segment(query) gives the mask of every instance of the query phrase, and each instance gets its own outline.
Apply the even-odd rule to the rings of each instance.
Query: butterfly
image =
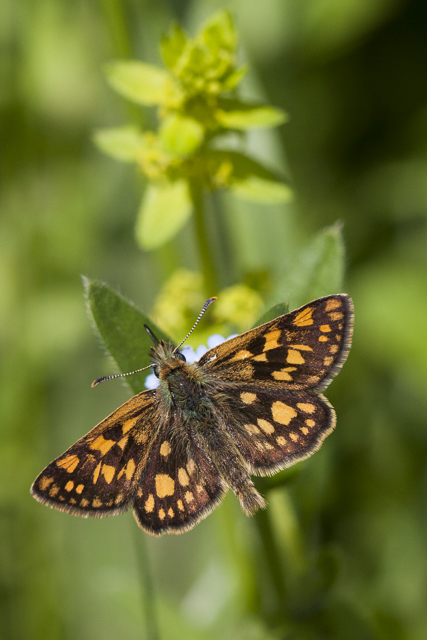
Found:
[[[336,418],[334,409],[322,393],[346,360],[351,344],[353,321],[353,303],[347,294],[339,294],[320,298],[218,345],[206,352],[198,362],[189,364],[182,353],[171,343],[157,340],[150,329],[145,327],[155,343],[151,350],[152,370],[159,379],[159,388],[144,391],[132,397],[44,469],[30,488],[33,496],[42,503],[77,516],[104,517],[121,513],[132,507],[137,524],[147,533],[157,536],[167,533],[182,533],[191,529],[217,506],[230,488],[248,516],[267,505],[255,486],[250,475],[271,475],[313,454],[335,427]],[[193,328],[211,302],[213,298],[206,303]]]

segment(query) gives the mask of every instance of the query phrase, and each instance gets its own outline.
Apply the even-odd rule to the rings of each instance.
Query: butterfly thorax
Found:
[[[172,403],[181,407],[184,413],[190,413],[200,411],[201,405],[205,404],[207,399],[203,386],[203,376],[200,369],[190,364],[186,363],[182,356],[179,352],[175,352],[173,344],[160,341],[158,345],[152,349],[153,371],[160,381],[160,386],[167,392],[167,396]]]

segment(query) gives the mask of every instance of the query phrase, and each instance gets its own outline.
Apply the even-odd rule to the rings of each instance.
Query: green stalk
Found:
[[[218,289],[214,264],[205,223],[205,214],[203,198],[203,188],[194,180],[190,180],[190,193],[194,209],[194,214],[196,237],[200,258],[204,283],[205,292],[208,297],[215,295]]]
[[[287,590],[283,574],[283,567],[279,551],[271,524],[270,518],[267,511],[259,510],[254,518],[255,524],[258,530],[259,538],[261,543],[265,565],[269,575],[271,585],[275,593],[277,605],[275,618],[283,623],[289,624],[291,621],[288,610],[288,597]]]
[[[105,19],[110,35],[114,56],[118,58],[132,58],[132,44],[127,26],[126,16],[124,10],[124,3],[120,0],[99,0],[104,10]],[[123,98],[123,101],[130,117],[137,125],[143,126],[143,117],[141,109],[136,105]]]
[[[134,532],[138,571],[142,588],[142,598],[143,610],[146,628],[144,636],[144,640],[159,640],[159,633],[157,621],[154,592],[154,587],[149,565],[149,559],[147,549],[147,542],[143,533],[132,524],[132,528]]]

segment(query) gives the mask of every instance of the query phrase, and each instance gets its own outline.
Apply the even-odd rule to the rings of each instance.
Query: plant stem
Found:
[[[203,197],[203,188],[194,180],[190,180],[190,194],[193,203],[196,235],[200,258],[204,283],[205,292],[208,297],[216,294],[218,289],[214,264],[208,239],[204,216],[205,216]]]
[[[278,548],[271,524],[268,512],[261,509],[255,516],[254,521],[257,527],[262,548],[266,567],[269,574],[271,584],[276,596],[277,608],[275,617],[280,618],[281,622],[289,623],[290,621],[287,604],[288,600],[287,595],[287,590],[283,575],[283,568]]]
[[[135,528],[134,523],[132,523],[132,528],[134,532],[138,570],[142,587],[142,592],[143,610],[146,628],[144,640],[159,640],[159,635],[156,612],[153,583],[150,571],[147,549],[147,543],[144,536],[139,529]]]
[[[119,0],[99,0],[104,9],[105,19],[110,35],[114,56],[118,58],[132,58],[132,45],[127,26],[126,16],[124,10],[124,3]],[[129,117],[139,126],[143,126],[143,117],[141,109],[136,105],[123,98],[123,103],[129,114]]]

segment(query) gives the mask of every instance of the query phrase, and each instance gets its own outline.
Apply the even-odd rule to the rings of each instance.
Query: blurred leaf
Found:
[[[137,61],[118,61],[109,64],[106,68],[106,76],[109,83],[120,95],[141,105],[150,106],[160,104],[165,104],[168,100],[169,95],[170,79],[168,72],[156,66]]]
[[[225,91],[232,91],[242,80],[246,74],[248,70],[248,65],[243,65],[230,74],[222,83],[222,89]]]
[[[196,120],[190,117],[175,114],[168,117],[162,124],[160,130],[160,137],[165,151],[174,154],[182,156],[190,154],[198,148],[203,140],[204,132],[204,127]]]
[[[222,10],[216,13],[206,21],[198,35],[197,39],[205,44],[212,52],[216,52],[223,48],[233,51],[237,44],[237,37],[230,11]]]
[[[149,250],[160,247],[173,237],[182,227],[191,215],[192,205],[187,182],[183,180],[178,180],[172,183],[166,182],[150,183],[146,189],[138,215],[136,230],[136,238],[142,248]]]
[[[235,195],[244,200],[268,204],[276,204],[290,202],[293,197],[293,193],[291,189],[288,185],[279,182],[262,179],[252,175],[245,180],[234,182],[230,189]]]
[[[244,284],[236,284],[222,290],[218,300],[213,309],[213,314],[216,320],[220,323],[230,323],[240,331],[244,331],[251,326],[254,320],[258,315],[263,307],[263,301],[259,294],[248,286]]]
[[[104,283],[83,278],[86,299],[88,307],[96,328],[108,352],[113,358],[121,372],[126,373],[151,364],[150,349],[153,344],[144,328],[144,324],[148,325],[153,331],[157,338],[170,341],[169,337],[163,332],[146,316],[139,311],[135,306],[113,291]],[[125,379],[135,394],[145,389],[144,382],[150,371],[143,372],[130,376]]]
[[[289,186],[282,181],[278,175],[267,169],[256,161],[243,154],[233,151],[209,150],[206,154],[209,173],[218,187],[226,186],[240,198],[252,201],[267,203],[275,203],[288,202],[292,197],[292,192]]]
[[[279,303],[275,305],[262,315],[253,326],[256,327],[268,322],[280,316],[288,313],[290,309],[289,301],[283,303]]]
[[[94,134],[93,138],[95,143],[101,151],[113,158],[120,161],[129,162],[133,162],[139,158],[144,142],[144,138],[142,134],[136,127],[129,126],[124,127],[110,128],[97,130]]]
[[[227,128],[242,130],[253,128],[262,128],[275,127],[287,121],[288,117],[282,110],[274,107],[249,104],[233,99],[228,100],[222,99],[219,104],[220,108],[215,112],[215,116],[221,125]]]
[[[340,222],[330,227],[326,228],[316,235],[307,248],[302,251],[296,260],[294,268],[289,277],[287,285],[292,308],[296,308],[312,300],[329,294],[341,292],[343,281],[345,252]]]
[[[163,35],[161,43],[161,53],[166,66],[172,70],[174,69],[185,48],[187,41],[186,36],[178,24],[173,25],[170,36]]]
[[[425,397],[425,385],[427,378],[427,334],[425,328],[427,313],[427,299],[426,292],[427,268],[402,262],[396,263],[394,256],[388,258],[359,271],[357,280],[354,286],[354,297],[357,302],[358,316],[358,332],[361,348],[368,354],[369,358],[378,363],[388,371],[397,371],[401,376],[405,369],[421,388]]]

